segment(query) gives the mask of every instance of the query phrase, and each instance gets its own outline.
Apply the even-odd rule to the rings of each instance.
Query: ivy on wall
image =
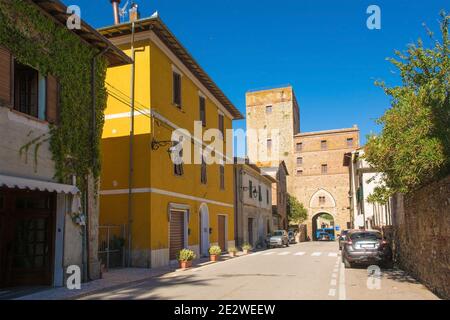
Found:
[[[78,185],[81,189],[85,188],[84,177],[92,172],[95,178],[99,177],[100,168],[99,145],[104,122],[104,109],[106,105],[106,90],[104,85],[107,63],[103,57],[97,58],[95,79],[96,93],[96,106],[95,110],[96,124],[94,138],[92,135],[91,63],[98,51],[87,44],[65,27],[55,22],[51,17],[44,15],[42,11],[30,2],[23,0],[1,0],[0,5],[0,44],[9,49],[17,61],[35,68],[43,75],[52,75],[57,78],[60,86],[60,104],[58,125],[50,127],[50,147],[55,163],[56,177],[61,183],[70,181],[70,177],[75,174],[78,178]]]

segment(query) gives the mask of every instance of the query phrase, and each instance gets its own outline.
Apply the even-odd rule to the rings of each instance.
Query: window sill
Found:
[[[18,111],[11,108],[8,108],[8,118],[9,120],[21,123],[25,125],[30,125],[36,128],[37,129],[44,130],[48,130],[49,128],[50,123],[45,120],[40,119]]]

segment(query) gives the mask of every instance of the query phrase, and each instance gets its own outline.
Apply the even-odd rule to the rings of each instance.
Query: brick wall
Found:
[[[431,184],[411,194],[404,196],[403,205],[401,199],[398,199],[394,219],[394,252],[396,260],[400,267],[411,274],[439,296],[446,299],[450,299],[450,175],[443,180]]]

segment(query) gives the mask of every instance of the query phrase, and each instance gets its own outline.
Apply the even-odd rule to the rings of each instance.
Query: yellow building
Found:
[[[157,16],[136,21],[135,34],[135,107],[132,161],[131,198],[130,194],[130,133],[131,121],[130,88],[131,66],[109,69],[106,77],[108,97],[102,143],[102,167],[100,201],[100,225],[130,225],[131,243],[127,237],[126,247],[131,246],[131,266],[152,268],[167,265],[176,258],[176,253],[183,248],[189,248],[195,251],[198,257],[207,255],[210,245],[220,245],[224,251],[234,245],[233,170],[232,161],[224,165],[217,164],[205,165],[184,163],[182,167],[175,166],[170,157],[172,133],[175,129],[184,128],[194,135],[194,121],[204,120],[203,130],[212,128],[231,129],[233,119],[243,119],[241,114],[209,77]],[[132,23],[123,23],[100,29],[99,32],[131,56]],[[194,152],[194,140],[190,141],[191,152]],[[225,138],[225,145],[233,141]]]

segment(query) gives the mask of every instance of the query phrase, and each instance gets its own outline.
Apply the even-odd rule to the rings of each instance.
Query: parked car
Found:
[[[338,240],[339,242],[339,250],[342,250],[343,246],[343,245],[345,242],[347,238],[347,236],[350,231],[351,230],[343,230],[340,235]]]
[[[276,247],[286,246],[287,248],[289,245],[289,240],[287,231],[283,230],[278,230],[273,232],[269,239],[268,246],[269,248]]]
[[[326,232],[320,232],[315,236],[317,237],[317,241],[330,241],[331,237],[330,239],[330,234]]]
[[[295,233],[294,231],[290,231],[289,230],[288,235],[289,244],[295,244],[296,242],[295,237]]]
[[[391,267],[392,253],[389,244],[383,238],[381,233],[377,231],[352,231],[347,234],[347,240],[343,243],[342,260],[346,268],[351,268],[357,264],[362,264],[366,265],[373,264],[388,268]]]

